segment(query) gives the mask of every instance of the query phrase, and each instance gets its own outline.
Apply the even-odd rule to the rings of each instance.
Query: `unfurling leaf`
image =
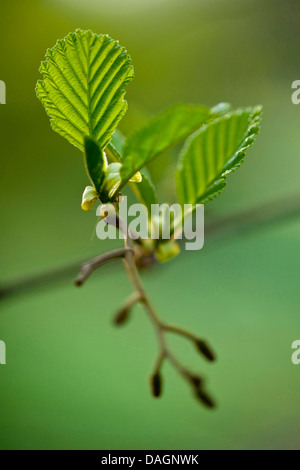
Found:
[[[113,200],[116,193],[117,193],[121,183],[120,170],[122,165],[119,163],[111,163],[106,170],[106,174],[104,182],[101,189],[101,200],[104,204]]]
[[[101,187],[100,192],[100,198],[103,203],[112,202],[115,198],[119,191],[120,186],[122,181],[120,175],[122,164],[120,163],[112,163],[105,169],[105,178]],[[142,181],[142,175],[138,172],[129,180],[132,182],[138,183]]]
[[[127,110],[127,103],[124,99],[125,87],[133,78],[133,70],[130,57],[120,44],[106,35],[97,35],[90,31],[76,30],[75,34],[71,32],[64,40],[59,40],[55,46],[47,51],[46,60],[41,64],[40,71],[44,79],[39,81],[36,89],[37,95],[43,104],[50,118],[52,128],[81,150],[84,150],[84,136],[90,136],[98,143],[101,149],[105,149],[111,138],[120,120]]]
[[[137,198],[147,209],[150,215],[151,211],[151,204],[158,204],[158,201],[153,183],[152,182],[149,174],[145,168],[138,174],[138,186],[134,181],[128,182],[131,188]],[[117,129],[114,134],[111,141],[108,146],[107,151],[108,156],[115,162],[122,162],[122,149],[125,144],[126,139],[122,133]]]
[[[254,143],[255,138],[259,131],[259,127],[261,115],[261,107],[241,109],[229,113],[204,126],[190,137],[186,143],[183,150],[177,174],[177,189],[178,199],[181,205],[186,204],[191,204],[193,205],[207,202],[218,196],[225,187],[228,174],[235,171],[242,163],[244,159],[246,150]]]
[[[108,146],[108,151],[113,161],[117,162],[121,162],[122,160],[122,149],[125,143],[125,136],[121,133],[119,129],[117,129],[114,133],[110,142]]]
[[[95,188],[90,186],[87,186],[83,194],[81,207],[85,212],[90,211],[99,197],[99,196]]]

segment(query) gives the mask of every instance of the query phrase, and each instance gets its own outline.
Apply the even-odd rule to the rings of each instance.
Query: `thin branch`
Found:
[[[91,274],[98,268],[109,261],[117,259],[121,259],[125,257],[127,251],[124,247],[120,249],[117,249],[101,255],[95,258],[90,261],[84,263],[82,266],[76,282],[75,282],[77,286],[82,286]]]
[[[124,324],[129,318],[130,313],[134,305],[140,301],[140,295],[138,292],[134,292],[132,295],[127,298],[122,306],[117,313],[114,319],[114,324],[118,326]]]
[[[125,221],[118,217],[106,217],[106,223],[115,225],[121,231],[124,237],[125,252],[124,261],[129,278],[135,291],[139,297],[140,301],[144,306],[155,328],[160,346],[161,353],[166,355],[167,350],[165,340],[163,333],[163,325],[156,313],[147,296],[140,279],[135,260],[134,245],[129,233],[129,231]]]
[[[190,332],[185,330],[180,327],[172,325],[166,324],[164,324],[163,327],[164,331],[174,333],[179,335],[184,336],[188,339],[194,341],[198,341],[198,339],[195,335]]]
[[[241,235],[245,235],[259,229],[266,228],[282,222],[297,219],[300,215],[300,194],[294,196],[269,203],[263,204],[248,210],[238,212],[235,214],[222,217],[218,216],[214,219],[206,221],[205,227],[206,241],[216,241]],[[0,301],[11,296],[36,290],[46,286],[55,285],[64,280],[69,279],[75,276],[81,261],[70,264],[54,270],[27,277],[4,284],[0,285]]]
[[[153,389],[155,397],[160,395],[157,381],[161,382],[160,369],[164,359],[168,359],[171,364],[175,369],[194,389],[197,395],[206,406],[213,408],[214,404],[210,397],[206,393],[203,389],[203,379],[198,377],[195,383],[195,376],[189,370],[185,368],[171,351],[166,342],[165,334],[167,331],[179,334],[192,340],[193,342],[198,343],[197,337],[180,328],[165,324],[158,316],[144,289],[137,269],[133,242],[130,237],[130,233],[126,224],[122,219],[118,217],[106,217],[105,222],[116,226],[122,233],[124,237],[124,242],[125,250],[124,261],[127,272],[133,286],[135,295],[134,299],[143,305],[148,316],[153,325],[157,335],[159,348],[159,357],[152,377],[156,383]],[[124,314],[129,312],[123,310],[120,315],[124,318]],[[214,359],[211,354],[210,360]],[[209,349],[205,344],[205,348]],[[202,349],[200,352],[203,353]]]
[[[160,353],[156,362],[156,364],[154,370],[153,375],[159,374],[161,370],[162,366],[166,356],[165,355],[164,353],[160,352]]]

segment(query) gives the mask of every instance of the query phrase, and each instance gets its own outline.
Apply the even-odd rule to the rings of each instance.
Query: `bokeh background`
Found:
[[[0,366],[0,449],[7,449],[295,449],[300,448],[300,367],[291,364],[291,343],[300,337],[299,300],[299,221],[295,219],[239,238],[233,237],[207,244],[201,252],[183,252],[179,258],[144,275],[144,282],[158,311],[165,319],[182,325],[209,339],[219,354],[216,365],[206,365],[187,342],[176,340],[173,345],[184,361],[206,375],[209,389],[217,399],[218,410],[208,412],[194,401],[188,388],[170,367],[165,368],[165,394],[159,402],[151,398],[147,383],[156,355],[156,342],[153,329],[138,307],[130,324],[120,331],[112,327],[111,316],[131,289],[121,265],[108,266],[92,278],[82,291],[73,288],[72,277],[52,287],[8,299],[0,304],[0,338],[7,344],[7,366]],[[298,0],[47,0],[1,2],[0,55],[0,78],[7,84],[7,105],[0,107],[1,166],[0,177],[1,239],[0,283],[55,268],[105,251],[115,244],[94,239],[95,214],[84,214],[80,208],[81,194],[87,182],[80,153],[51,130],[48,119],[34,93],[39,64],[47,48],[78,27],[109,34],[130,50],[135,68],[135,79],[128,87],[129,110],[121,125],[123,132],[130,132],[150,115],[175,102],[182,101],[212,105],[225,100],[236,106],[264,104],[264,116],[261,134],[239,172],[233,175],[223,196],[207,206],[207,214],[226,214],[299,193],[300,151],[300,108],[291,103],[291,83],[300,78],[299,52],[300,40],[300,5]],[[174,191],[170,181],[175,159],[172,155],[162,157],[151,169],[165,199]]]

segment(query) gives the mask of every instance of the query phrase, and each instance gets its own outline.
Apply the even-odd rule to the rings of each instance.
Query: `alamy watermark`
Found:
[[[291,359],[293,364],[295,365],[299,365],[300,363],[300,340],[295,340],[292,344],[292,349],[296,349],[295,350],[292,355]]]
[[[5,365],[6,363],[6,346],[4,342],[5,341],[0,341],[0,365]]]
[[[295,80],[292,84],[292,89],[294,90],[291,97],[292,103],[295,105],[299,105],[300,103],[300,80]]]
[[[131,239],[138,239],[145,240],[149,239],[156,240],[178,240],[185,239],[185,250],[201,250],[204,245],[204,205],[200,204],[195,205],[187,204],[183,207],[179,204],[167,205],[169,204],[151,204],[150,214],[146,209],[144,205],[139,203],[128,206],[127,196],[124,196],[119,204],[119,210],[118,215],[113,204],[107,204],[98,207],[96,215],[103,218],[97,225],[96,229],[97,237],[102,240],[109,239],[123,239],[123,233],[116,229],[117,223],[107,224],[105,219],[108,215],[110,219],[117,220],[117,215],[127,224]]]
[[[4,81],[0,80],[0,104],[6,104],[6,86]]]

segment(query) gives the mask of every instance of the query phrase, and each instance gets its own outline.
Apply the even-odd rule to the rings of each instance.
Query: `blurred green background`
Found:
[[[209,339],[219,354],[217,365],[206,365],[187,342],[176,340],[174,347],[183,360],[207,376],[209,389],[218,401],[218,410],[209,413],[194,401],[188,388],[170,367],[165,367],[165,396],[158,402],[150,397],[147,381],[157,352],[154,331],[138,307],[130,324],[119,332],[111,325],[111,316],[131,289],[121,265],[105,268],[91,279],[82,291],[74,289],[71,279],[51,289],[9,299],[0,304],[0,338],[7,344],[7,366],[0,366],[0,449],[295,449],[300,448],[300,368],[291,364],[291,343],[300,337],[299,302],[299,221],[295,220],[247,236],[208,243],[201,252],[183,252],[179,258],[146,274],[144,282],[155,305],[165,319],[184,326]],[[48,119],[34,92],[39,66],[47,48],[78,27],[109,34],[129,49],[135,68],[135,79],[128,87],[129,110],[121,125],[123,132],[130,132],[148,116],[170,104],[181,101],[212,105],[226,100],[236,106],[264,104],[262,132],[239,172],[232,176],[222,197],[210,204],[209,211],[222,215],[299,192],[300,152],[299,120],[300,108],[291,104],[291,83],[300,78],[299,52],[300,40],[300,5],[298,0],[71,0],[12,1],[1,3],[0,78],[7,84],[7,105],[0,107],[1,164],[0,179],[1,232],[0,283],[43,271],[105,251],[114,244],[91,238],[96,221],[94,214],[84,214],[80,208],[81,194],[87,182],[80,153],[51,130]],[[170,176],[174,157],[163,157],[152,170],[155,179],[164,166],[170,171],[161,180],[162,194],[171,196]]]

